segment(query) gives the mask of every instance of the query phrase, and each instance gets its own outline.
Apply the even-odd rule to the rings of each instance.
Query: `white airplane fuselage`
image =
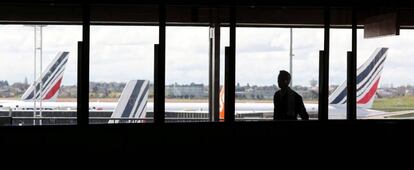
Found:
[[[165,112],[185,112],[204,113],[208,113],[208,103],[192,103],[190,102],[184,103],[167,102],[165,105]],[[242,114],[263,113],[269,115],[273,115],[273,110],[274,108],[273,103],[236,103],[235,106],[236,114]],[[0,100],[0,105],[3,110],[34,110],[34,102],[27,101],[9,100]],[[42,110],[77,110],[77,102],[42,102]],[[329,115],[329,119],[346,119],[346,105],[340,105],[330,104],[328,110]],[[118,103],[116,102],[90,102],[89,107],[91,111],[97,110],[112,111],[114,110]],[[363,118],[371,115],[375,115],[385,113],[385,112],[362,108],[363,107],[357,107],[357,114],[359,118]],[[305,103],[305,107],[307,111],[310,115],[316,115],[318,112],[318,104],[311,103]],[[149,112],[153,112],[153,103],[148,101],[146,111]],[[39,100],[36,104],[36,108],[39,109],[40,108],[40,104]]]

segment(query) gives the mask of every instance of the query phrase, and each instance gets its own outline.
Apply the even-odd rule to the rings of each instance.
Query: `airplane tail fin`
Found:
[[[60,89],[66,64],[68,60],[68,56],[69,52],[64,52],[57,53],[57,56],[53,60],[46,68],[42,73],[38,80],[28,88],[22,96],[20,100],[27,101],[39,100],[46,101],[52,101],[56,100],[58,93],[59,89]],[[42,82],[42,90],[41,88],[41,84]]]
[[[387,55],[388,48],[377,48],[367,61],[357,69],[357,106],[365,108],[371,108],[373,103],[378,86],[380,78],[384,65],[385,60]],[[340,85],[329,97],[329,104],[346,104],[347,99],[346,94],[347,96],[346,81]]]
[[[148,96],[149,86],[149,80],[130,80],[126,85],[118,101],[118,104],[110,118],[145,118],[147,113],[146,108]],[[113,121],[111,120],[107,123],[129,123],[135,121],[127,120],[115,120]],[[138,120],[137,122],[142,122],[144,121]]]

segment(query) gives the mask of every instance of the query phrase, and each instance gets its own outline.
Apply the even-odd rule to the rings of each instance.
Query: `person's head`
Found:
[[[278,80],[278,84],[279,88],[283,89],[288,87],[291,80],[291,76],[290,75],[287,71],[283,70],[282,69],[279,73]]]

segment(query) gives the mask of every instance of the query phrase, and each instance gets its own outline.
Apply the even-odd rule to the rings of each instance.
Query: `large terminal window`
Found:
[[[165,69],[165,123],[188,122],[204,122],[209,121],[209,105],[208,101],[209,95],[209,40],[210,30],[208,25],[202,24],[206,22],[204,17],[207,8],[196,6],[167,6],[166,48]],[[189,22],[186,26],[182,22]]]
[[[207,121],[209,116],[208,97],[209,81],[208,83],[209,69],[209,27],[178,27],[168,26],[166,29],[166,37],[168,37],[166,41],[166,78],[165,93],[166,101],[165,106],[166,118],[166,122],[175,122],[173,118],[179,118],[185,121]]]
[[[358,29],[357,35],[358,45],[357,47],[358,51],[358,75],[357,80],[360,80],[357,86],[357,115],[358,119],[412,119],[414,116],[414,79],[412,75],[414,62],[410,54],[414,53],[411,46],[413,40],[414,31],[410,29],[401,29],[398,35],[392,35],[369,38],[364,38],[365,33],[363,29]],[[401,12],[399,17],[404,17],[405,12]],[[399,20],[404,22],[404,19]]]
[[[273,116],[273,98],[276,91],[280,90],[277,82],[279,73],[282,70],[289,72],[292,78],[290,88],[297,92],[302,98],[308,113],[313,118],[317,118],[318,85],[319,55],[319,50],[323,48],[323,29],[311,28],[250,28],[242,27],[237,29],[237,40],[236,83],[236,117],[240,120],[259,117],[265,120],[272,120]]]
[[[411,74],[412,71],[410,55],[411,51],[409,46],[412,32],[410,29],[403,29],[399,30],[399,35],[388,35],[382,34],[385,27],[378,26],[383,22],[388,22],[387,31],[402,27],[406,24],[409,12],[408,10],[402,10],[397,13],[394,9],[358,9],[355,17],[358,28],[356,34],[356,51],[357,55],[356,72],[356,113],[357,119],[409,119],[413,118],[414,111],[412,87],[413,81]],[[346,82],[347,76],[347,52],[352,51],[352,32],[350,26],[352,15],[352,10],[348,8],[333,8],[331,11],[330,50],[330,73],[329,119],[347,119],[347,86]],[[373,30],[365,29],[370,27],[373,22],[377,29]],[[394,25],[389,23],[399,23]]]
[[[218,115],[221,121],[225,114],[234,114],[237,121],[269,121],[274,119],[274,95],[279,89],[277,78],[281,69],[289,72],[291,76],[290,88],[300,95],[310,119],[317,119],[318,109],[320,70],[320,51],[329,46],[329,80],[328,119],[347,119],[347,53],[352,51],[352,8],[329,7],[329,15],[323,8],[313,7],[259,6],[235,6],[236,39],[235,70],[235,113],[224,113],[224,81],[226,75],[232,75],[233,71],[225,72],[226,47],[230,45],[229,21],[231,12],[230,7],[220,7],[214,8],[192,5],[166,5],[165,85],[165,122],[194,122],[219,121],[214,116]],[[77,92],[78,42],[82,41],[82,9],[80,5],[63,4],[47,4],[34,7],[23,5],[5,5],[0,7],[0,30],[0,51],[1,57],[0,69],[3,74],[0,78],[0,124],[21,126],[28,125],[60,125],[77,123]],[[142,123],[153,122],[154,108],[154,71],[157,67],[154,63],[154,57],[159,39],[158,5],[90,5],[90,35],[89,120],[90,124],[124,123]],[[360,9],[357,14],[356,51],[357,55],[356,96],[357,119],[412,119],[414,114],[414,80],[410,74],[412,70],[410,41],[413,33],[409,26],[412,11],[389,9]],[[399,35],[380,36],[367,38],[363,27],[371,17],[381,18],[382,15],[395,16]],[[215,68],[212,59],[215,55],[216,42],[219,42],[219,67]],[[324,44],[324,23],[329,23],[329,44]],[[219,78],[218,93],[212,91],[218,85],[215,78]],[[220,73],[218,77],[213,76],[214,69]],[[221,33],[217,36],[214,32],[219,30]],[[49,11],[53,16],[41,11]]]
[[[0,42],[1,46],[0,51],[1,60],[0,65],[1,74],[0,81],[0,114],[2,125],[22,126],[43,125],[72,125],[76,124],[77,110],[76,102],[77,96],[77,42],[82,40],[82,27],[79,25],[81,16],[80,7],[76,5],[39,5],[35,7],[23,5],[2,5],[0,21],[4,24],[0,26]],[[42,11],[49,11],[50,13],[46,13]]]
[[[103,5],[91,6],[90,51],[90,72],[89,95],[89,121],[91,124],[134,123],[148,123],[153,122],[154,66],[154,45],[158,43],[157,6],[147,5],[142,6],[126,5],[107,6]],[[116,11],[123,8],[123,11],[131,15],[126,16],[112,11]],[[115,14],[108,17],[107,15],[101,15],[103,11]]]
[[[318,115],[318,94],[319,66],[319,51],[323,49],[324,35],[324,30],[321,28],[312,28],[316,26],[322,27],[323,16],[322,9],[269,7],[255,6],[237,8],[236,51],[236,73],[235,96],[236,100],[235,111],[235,115],[236,121],[266,121],[273,120],[274,114],[274,105],[273,101],[275,93],[280,90],[278,83],[278,76],[280,71],[287,71],[291,76],[291,81],[288,87],[296,92],[302,98],[304,107],[310,119],[317,119]],[[311,18],[306,24],[302,23],[300,17],[305,15]],[[262,15],[272,16],[272,20],[267,20],[259,17]],[[288,16],[298,16],[293,19],[287,19]],[[282,115],[278,120],[285,120]],[[294,108],[302,108],[295,104]],[[295,115],[299,121],[301,116]]]
[[[13,121],[13,125],[47,125],[76,124],[77,72],[77,42],[81,40],[81,26],[57,25],[1,25],[1,33],[3,38],[0,41],[2,48],[0,52],[2,55],[1,67],[3,71],[1,83],[0,90],[1,101],[0,102],[2,116],[11,116]]]
[[[158,29],[154,26],[91,26],[90,84],[89,99],[90,115],[89,119],[92,124],[99,123],[130,123],[151,122],[147,118],[152,117],[153,107],[154,52],[154,46],[158,41]]]
[[[347,75],[347,52],[351,50],[351,29],[339,28],[330,28],[330,39],[329,72],[329,82],[328,119],[346,119],[347,112],[346,101],[347,93],[346,89]]]

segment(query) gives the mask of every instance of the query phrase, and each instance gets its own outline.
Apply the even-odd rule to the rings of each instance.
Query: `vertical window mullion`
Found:
[[[77,110],[78,108],[77,117],[77,124],[81,126],[85,126],[89,124],[89,67],[90,61],[89,63],[90,55],[89,57],[90,39],[90,5],[85,3],[86,4],[82,4],[82,42],[79,42],[78,49],[82,52],[78,52],[78,85],[77,92],[78,90],[77,99]]]
[[[165,122],[165,61],[166,27],[166,8],[165,4],[160,4],[159,7],[159,43],[157,53],[158,51],[158,55],[155,56],[154,69],[154,110],[154,123],[159,123],[161,124]]]

